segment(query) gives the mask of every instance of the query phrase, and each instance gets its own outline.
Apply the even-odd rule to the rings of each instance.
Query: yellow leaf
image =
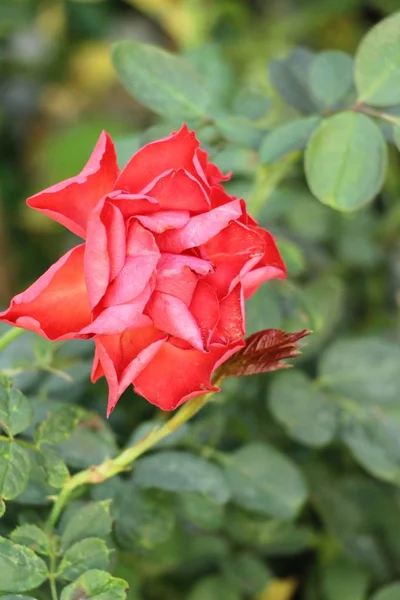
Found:
[[[270,582],[267,586],[265,590],[261,592],[261,594],[256,597],[255,600],[291,600],[293,597],[297,587],[297,581],[291,577],[287,579],[275,579]]]

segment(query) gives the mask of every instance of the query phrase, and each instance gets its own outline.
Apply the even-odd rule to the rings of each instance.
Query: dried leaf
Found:
[[[268,329],[256,333],[247,338],[245,347],[230,358],[227,362],[223,364],[219,371],[219,376],[235,376],[250,375],[278,370],[291,367],[282,360],[296,357],[301,353],[298,347],[298,341],[312,332],[308,330],[304,330],[294,333],[288,333],[275,329]]]

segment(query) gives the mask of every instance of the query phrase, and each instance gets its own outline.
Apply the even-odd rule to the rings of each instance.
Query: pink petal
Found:
[[[109,389],[107,416],[112,412],[120,396],[125,390],[157,354],[165,342],[166,336],[151,326],[139,329],[128,329],[119,335],[99,336],[95,337],[96,349],[96,357],[107,380]],[[96,365],[93,373],[96,377],[101,373],[100,368]]]
[[[243,346],[242,342],[225,347],[213,347],[206,353],[195,350],[188,350],[179,348],[167,342],[160,348],[158,352],[134,381],[135,391],[143,396],[150,402],[163,410],[173,410],[192,397],[203,394],[210,390],[219,391],[219,389],[212,385],[210,380],[212,372]]]
[[[88,300],[83,267],[84,245],[80,245],[68,252],[53,265],[31,286],[25,291],[13,298],[8,309],[0,314],[0,320],[37,333],[51,340],[68,339],[81,336],[81,329],[90,323],[91,312]]]
[[[205,213],[192,217],[188,224],[179,230],[168,231],[158,236],[157,241],[160,250],[164,252],[180,253],[185,250],[199,246],[206,243],[226,227],[230,221],[237,219],[241,214],[241,210],[240,201],[236,200]]]
[[[278,249],[272,236],[269,232],[258,227],[253,228],[263,238],[265,245],[265,252],[261,260],[257,263],[256,268],[245,274],[242,281],[245,299],[249,298],[260,286],[263,283],[272,279],[285,279],[286,275],[286,267],[282,259]]]
[[[84,328],[81,333],[87,335],[101,334],[108,335],[121,334],[126,328],[141,327],[149,323],[149,319],[143,313],[144,308],[149,300],[153,290],[154,285],[148,284],[143,291],[133,300],[128,303],[105,307],[90,325]]]
[[[194,318],[183,301],[176,297],[165,293],[155,291],[146,308],[146,312],[153,321],[155,326],[159,329],[173,336],[175,336],[187,342],[199,350],[203,350],[203,344],[200,331]]]
[[[134,219],[129,227],[126,249],[127,254],[124,266],[116,277],[109,286],[103,300],[103,306],[110,306],[130,302],[142,292],[152,276],[160,257],[160,253],[157,247],[152,233],[147,230]]]
[[[110,281],[118,275],[124,265],[126,252],[126,240],[125,225],[122,214],[117,208],[103,198],[93,210],[88,221],[86,246],[85,251],[85,271],[88,294],[92,308],[96,307],[105,294]]]
[[[100,199],[112,189],[119,172],[114,145],[110,137],[106,132],[102,132],[93,152],[88,162],[80,174],[55,185],[29,198],[26,202],[30,207],[42,212],[63,225],[79,236],[86,238],[86,226],[89,214]]]
[[[126,219],[139,214],[144,214],[153,213],[159,210],[160,206],[158,202],[152,197],[141,194],[130,194],[119,190],[108,194],[107,198],[111,203],[117,207]]]
[[[215,267],[215,271],[206,278],[215,288],[220,298],[226,296],[251,269],[260,262],[265,252],[265,242],[258,232],[238,222],[234,222],[227,227],[203,246],[201,250],[203,257],[209,260]]]
[[[188,307],[192,299],[199,278],[197,274],[202,275],[206,275],[212,271],[212,267],[210,263],[199,258],[190,256],[169,254],[166,253],[162,255],[157,267],[156,290],[158,291],[170,294],[182,300]]]
[[[151,231],[159,234],[170,229],[178,229],[187,224],[190,218],[190,215],[188,211],[173,210],[165,211],[161,210],[153,214],[138,216],[136,218],[143,226]]]
[[[114,189],[123,190],[132,193],[140,193],[153,180],[165,172],[170,170],[185,169],[192,173],[196,177],[196,172],[193,165],[193,160],[194,154],[199,145],[194,133],[189,131],[186,125],[183,125],[180,131],[169,136],[146,145],[137,152],[131,159],[122,171],[115,184]]]

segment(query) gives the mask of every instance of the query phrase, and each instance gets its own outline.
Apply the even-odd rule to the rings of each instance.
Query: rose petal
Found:
[[[119,189],[133,193],[140,193],[153,180],[166,171],[181,169],[185,169],[196,177],[197,173],[193,164],[193,159],[195,152],[199,145],[194,133],[189,131],[186,125],[183,125],[180,131],[162,139],[153,142],[146,145],[137,152],[127,164],[116,181],[114,189]]]
[[[207,348],[213,333],[217,324],[220,319],[220,310],[218,298],[216,293],[212,286],[207,283],[203,280],[200,280],[197,285],[189,308],[199,327],[205,347]]]
[[[107,200],[118,208],[126,219],[139,214],[150,214],[159,210],[160,206],[158,202],[152,197],[141,194],[130,194],[119,190],[120,191],[115,191],[107,195]]]
[[[51,340],[68,339],[79,337],[83,328],[90,322],[91,312],[88,300],[85,282],[83,263],[84,253],[84,245],[80,245],[68,252],[53,265],[31,286],[25,291],[13,298],[8,309],[0,314],[0,320],[35,332]]]
[[[204,244],[214,237],[228,225],[230,221],[238,218],[241,214],[241,208],[239,199],[204,213],[192,217],[187,225],[178,230],[167,231],[157,237],[157,242],[161,251],[165,252],[180,253],[185,250]]]
[[[286,267],[282,259],[278,249],[272,236],[269,232],[258,227],[253,228],[263,239],[265,244],[265,253],[254,269],[246,273],[242,280],[245,299],[249,298],[260,286],[263,283],[272,279],[285,279],[286,275]]]
[[[29,198],[26,202],[30,207],[42,212],[54,220],[60,223],[77,235],[86,238],[86,226],[89,214],[101,197],[111,191],[119,172],[114,145],[110,137],[106,132],[102,132],[93,152],[88,162],[80,174],[55,185]]]
[[[157,266],[156,289],[158,291],[170,294],[182,300],[188,307],[192,299],[199,278],[197,274],[204,275],[210,273],[213,269],[210,263],[199,258],[185,255],[177,255],[165,253],[161,255],[161,258]]]
[[[229,344],[242,339],[245,334],[245,321],[244,298],[243,290],[241,284],[238,284],[228,295],[220,301],[219,309],[220,311],[220,318],[214,334],[213,339],[217,342],[225,344]]]
[[[177,170],[168,171],[152,181],[150,185],[143,190],[142,192],[158,201],[162,209],[187,210],[198,213],[210,210],[210,202],[209,197],[204,188],[194,176],[184,169]]]
[[[180,338],[199,350],[203,350],[203,344],[201,334],[198,326],[193,316],[183,301],[176,297],[165,293],[155,291],[146,308],[146,312],[153,321],[155,326],[159,329],[173,336]]]
[[[200,166],[201,172],[205,175],[203,175],[211,186],[219,183],[222,181],[228,181],[231,177],[231,173],[224,175],[216,165],[208,160],[208,153],[200,148],[196,152],[196,157],[195,162],[197,161]]]
[[[110,335],[122,333],[125,329],[133,327],[138,327],[148,323],[149,319],[143,315],[143,311],[153,291],[154,285],[149,283],[139,295],[135,299],[128,303],[109,306],[103,309],[93,322],[83,329],[81,333],[87,335],[99,334]]]
[[[187,211],[174,210],[162,211],[162,210],[149,215],[138,215],[136,218],[143,226],[151,231],[159,234],[171,229],[178,229],[187,224],[190,218],[190,213]]]
[[[119,335],[106,336],[102,335],[95,338],[97,359],[101,365],[101,369],[107,379],[109,390],[107,417],[112,412],[120,396],[125,390],[157,354],[166,340],[166,336],[152,326],[139,329],[128,329]],[[92,376],[97,377],[101,371],[97,364]]]
[[[179,348],[167,342],[160,349],[146,367],[134,381],[135,391],[163,410],[173,410],[189,399],[211,390],[219,391],[219,389],[211,385],[210,377],[213,371],[239,349],[245,345],[241,342],[225,347],[212,347],[209,352],[204,353],[196,350],[188,350]]]
[[[123,267],[116,278],[110,284],[104,297],[103,302],[103,307],[130,302],[140,294],[148,283],[155,269],[160,257],[160,253],[157,247],[152,233],[143,227],[134,219],[129,226],[126,248],[127,256]]]
[[[91,307],[95,308],[105,294],[109,284],[119,273],[124,265],[126,253],[126,236],[123,216],[117,208],[103,198],[92,211],[88,221],[84,264],[85,268],[86,283]]]
[[[250,228],[238,222],[234,222],[227,227],[203,246],[201,250],[203,257],[209,260],[215,267],[215,271],[206,278],[215,288],[220,298],[226,296],[251,269],[260,262],[265,252],[265,241],[256,230]]]

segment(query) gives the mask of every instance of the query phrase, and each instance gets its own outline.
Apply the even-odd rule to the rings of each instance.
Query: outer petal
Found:
[[[181,349],[167,342],[160,348],[158,352],[134,381],[135,391],[163,410],[173,410],[190,398],[204,393],[210,390],[220,391],[213,387],[210,380],[212,372],[243,346],[244,342],[236,343],[226,347],[214,347],[205,353],[194,350]]]
[[[83,265],[84,245],[80,245],[70,251],[62,257],[31,286],[24,292],[14,297],[8,309],[0,314],[0,320],[37,333],[51,340],[69,339],[75,337],[79,337],[82,329],[90,323],[91,313],[86,289]]]
[[[63,225],[79,236],[85,238],[88,216],[101,197],[111,191],[119,172],[114,145],[110,137],[106,132],[102,132],[89,161],[79,175],[66,180],[47,189],[29,198],[26,202],[30,207],[42,212]]]
[[[132,382],[151,361],[155,357],[166,340],[166,335],[151,326],[139,329],[127,329],[121,335],[99,336],[95,337],[96,349],[96,363],[92,372],[92,380],[96,379],[104,373],[108,383],[109,389],[107,416],[112,412],[120,396]]]
[[[258,232],[238,222],[234,222],[227,227],[202,247],[201,252],[204,258],[210,260],[215,267],[215,272],[206,278],[215,288],[220,298],[226,296],[250,270],[258,264],[264,255],[265,251],[265,242],[262,236]]]
[[[136,194],[142,191],[146,186],[163,173],[170,170],[185,169],[196,177],[197,173],[193,164],[193,159],[195,152],[199,145],[194,133],[189,131],[185,124],[180,131],[167,137],[148,144],[139,150],[131,159],[127,164],[116,181],[114,188],[116,190],[122,190]]]
[[[226,227],[230,221],[240,218],[242,211],[239,199],[214,209],[208,212],[197,215],[192,218],[187,225],[178,230],[167,231],[157,237],[157,242],[160,250],[165,252],[180,253],[185,250],[199,246],[206,243]]]
[[[265,245],[265,253],[254,269],[246,273],[242,280],[245,299],[249,298],[260,286],[263,283],[271,279],[284,279],[286,276],[286,267],[282,259],[278,249],[272,236],[268,231],[254,227],[258,234],[264,239]]]
[[[199,350],[203,350],[203,344],[201,334],[198,326],[193,316],[183,301],[174,296],[160,292],[154,292],[151,299],[146,308],[146,312],[151,318],[157,328],[171,335],[180,338]]]

